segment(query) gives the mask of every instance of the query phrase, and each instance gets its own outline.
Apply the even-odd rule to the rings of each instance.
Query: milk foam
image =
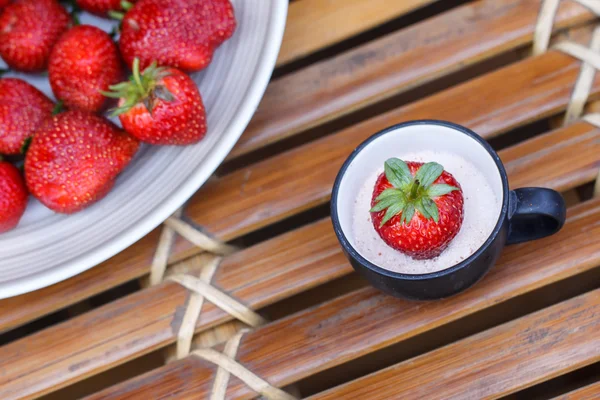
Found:
[[[442,270],[450,267],[469,257],[487,240],[496,224],[500,214],[501,202],[497,197],[482,173],[472,164],[460,156],[444,152],[422,151],[411,153],[399,153],[397,157],[405,161],[427,162],[434,161],[442,165],[446,171],[452,174],[462,187],[464,202],[464,218],[462,226],[459,232],[446,249],[440,256],[430,260],[415,260],[388,246],[379,236],[373,226],[369,212],[374,184],[378,176],[383,170],[383,159],[380,166],[361,187],[355,202],[353,212],[353,242],[356,249],[360,254],[374,264],[382,268],[397,272],[409,274],[423,274]]]

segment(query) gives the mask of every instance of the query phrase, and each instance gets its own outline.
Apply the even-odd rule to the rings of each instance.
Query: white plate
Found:
[[[114,188],[108,196],[84,211],[68,216],[53,213],[34,200],[30,201],[25,215],[16,229],[0,235],[0,299],[17,295],[50,285],[85,271],[125,249],[161,223],[186,201],[210,176],[232,148],[246,127],[264,92],[273,70],[283,35],[287,10],[288,0],[232,0],[237,21],[237,29],[233,36],[216,51],[213,61],[207,69],[192,76],[198,84],[207,110],[208,130],[206,137],[199,144],[185,147],[159,147],[143,146],[131,164],[118,179]],[[46,77],[11,74],[26,79],[51,97],[51,93]],[[89,15],[82,15],[82,22],[96,25],[108,31],[112,28],[106,21]]]

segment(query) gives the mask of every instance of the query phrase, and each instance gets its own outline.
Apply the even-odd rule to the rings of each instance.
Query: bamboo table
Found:
[[[553,19],[553,0],[437,0],[295,0],[290,3],[287,28],[276,71],[256,115],[224,165],[178,214],[119,255],[78,276],[36,292],[0,301],[0,399],[32,398],[153,399],[215,398],[250,399],[263,394],[266,398],[365,399],[600,398],[600,198],[593,198],[593,183],[600,167],[600,125],[594,101],[600,97],[599,31],[594,31],[600,9],[598,0],[562,0]],[[446,119],[469,127],[490,141],[505,162],[511,186],[546,186],[563,192],[569,203],[567,224],[559,234],[539,241],[508,247],[497,265],[479,284],[462,294],[443,301],[420,303],[397,300],[373,289],[354,273],[338,247],[328,216],[328,203],[333,180],[345,157],[367,136],[397,122],[423,118]],[[531,51],[542,2],[550,17],[545,27],[554,34],[548,48],[544,43],[543,25],[537,25],[535,52]]]

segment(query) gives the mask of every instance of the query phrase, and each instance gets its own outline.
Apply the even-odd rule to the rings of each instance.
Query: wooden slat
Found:
[[[600,398],[600,381],[595,383],[570,392],[561,396],[555,398],[554,400],[596,400]]]
[[[600,166],[600,130],[584,122],[580,122],[571,125],[534,138],[498,152],[508,172],[510,188],[516,188],[526,186],[544,186],[553,188],[560,191],[566,191],[573,187],[574,182],[578,185],[593,180]]]
[[[600,289],[598,289],[519,319],[416,358],[407,361],[329,391],[323,394],[310,397],[310,399],[368,399],[372,400],[396,398],[409,399],[483,399],[498,398],[595,362],[600,360]]]
[[[182,316],[181,308],[186,302],[186,291],[176,284],[168,282],[132,295],[54,327],[0,348],[0,369],[5,368],[7,372],[4,376],[0,375],[0,396],[12,394],[39,394],[62,387],[173,342]],[[253,308],[257,309],[349,273],[351,269],[342,255],[328,220],[324,220],[239,252],[225,259],[214,278],[214,284]],[[597,159],[600,130],[583,122],[571,126],[525,142],[500,153],[507,163],[510,179],[527,185],[530,181],[519,176],[526,173],[531,181],[548,187],[572,188],[593,178]],[[197,331],[207,329],[231,319],[228,315],[211,305],[206,305],[197,324]],[[546,174],[552,167],[557,156],[564,153],[567,149],[580,154],[579,160],[553,173]],[[529,170],[539,171],[535,177],[520,167],[521,163],[519,157],[528,153]],[[54,357],[57,351],[63,356],[58,360]],[[20,354],[23,348],[29,349],[27,354]],[[53,344],[51,349],[46,348],[48,342]]]
[[[366,2],[362,0],[302,0],[290,4],[288,11],[288,17],[281,49],[277,61],[278,65],[284,64],[353,36],[397,17],[436,1],[438,0],[406,0],[400,1],[378,0],[370,0]]]
[[[574,80],[578,72],[578,63],[565,56],[551,52],[540,57],[526,61],[447,91],[415,104],[366,122],[353,129],[344,130],[341,136],[325,139],[224,178],[227,190],[237,192],[238,197],[247,197],[255,193],[261,204],[249,216],[247,223],[243,224],[244,212],[233,213],[238,220],[232,230],[217,231],[218,226],[210,228],[222,239],[228,240],[313,205],[327,201],[335,171],[354,146],[371,133],[387,125],[407,119],[427,117],[444,118],[469,125],[483,135],[492,136],[533,119],[564,109]],[[116,285],[147,274],[159,233],[157,229],[115,257],[78,276],[44,289],[0,302],[0,332],[84,299]],[[319,172],[311,189],[305,192],[301,184],[288,198],[289,204],[281,204],[278,193],[295,181],[290,176],[298,177],[296,168],[300,167],[306,162],[307,169],[299,172],[301,177],[314,164]],[[178,240],[171,262],[182,259],[199,251],[186,241]],[[192,200],[196,205],[189,214],[200,223],[211,223],[198,210],[204,208],[202,194]],[[474,103],[483,100],[477,104],[454,111],[466,98],[472,98]],[[211,185],[200,193],[212,192],[212,198],[220,189]],[[306,149],[308,154],[318,154],[314,159],[304,160],[301,153]],[[222,216],[223,204],[219,205],[215,215]],[[269,170],[281,172],[269,177]],[[240,201],[239,205],[248,206],[247,202]],[[299,163],[293,166],[287,159]],[[592,94],[597,95],[597,84]],[[249,193],[245,192],[247,187],[253,190]],[[528,100],[529,91],[533,97]],[[575,8],[574,15],[580,14]]]
[[[484,0],[470,3],[349,51],[331,59],[315,64],[272,82],[269,86],[253,119],[228,158],[232,158],[264,146],[391,96],[408,90],[514,48],[531,42],[541,0]],[[569,1],[562,1],[553,26],[557,30],[592,19],[593,15],[584,7]],[[305,40],[305,32],[296,36],[297,40]],[[365,5],[371,5],[369,1],[361,1]],[[286,52],[286,42],[282,50]]]
[[[563,230],[555,236],[506,249],[498,264],[483,281],[462,294],[445,300],[433,302],[410,302],[397,299],[370,288],[362,289],[251,332],[243,337],[237,358],[238,362],[272,384],[280,386],[291,384],[309,376],[439,327],[507,300],[593,268],[600,264],[600,243],[594,238],[600,235],[600,198],[569,210],[568,220]],[[175,398],[207,398],[215,375],[213,366],[194,357],[189,357],[98,393],[90,399],[157,398],[171,394]],[[245,399],[253,397],[253,391],[237,380],[231,380],[226,398]],[[595,349],[600,357],[600,345]],[[360,399],[372,399],[366,395]]]
[[[484,137],[489,138],[516,127],[559,112],[565,108],[569,100],[573,85],[579,73],[580,62],[559,52],[551,51],[538,57],[526,60],[468,82],[407,106],[389,112],[341,131],[335,134],[297,148],[208,183],[192,197],[186,211],[187,216],[216,236],[226,240],[262,227],[329,200],[333,181],[344,159],[360,142],[381,129],[406,120],[428,118],[449,120],[469,127]],[[600,73],[593,84],[591,99],[597,97],[600,92]],[[179,241],[181,251],[185,249],[185,243]]]

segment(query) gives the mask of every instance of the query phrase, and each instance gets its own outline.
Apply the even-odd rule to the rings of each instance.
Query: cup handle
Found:
[[[507,244],[514,244],[542,238],[553,234],[559,231],[564,224],[566,217],[566,208],[564,200],[560,193],[550,189],[530,187],[528,188],[521,188],[510,191],[509,198],[509,226]]]

